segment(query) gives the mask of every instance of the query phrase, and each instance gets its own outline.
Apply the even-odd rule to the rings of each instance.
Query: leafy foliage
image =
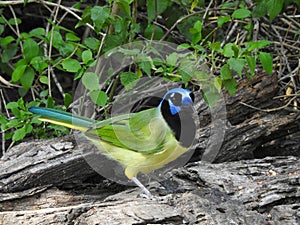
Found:
[[[219,14],[213,20],[214,26],[207,22],[211,20],[207,15],[208,9],[205,1],[175,0],[164,0],[160,1],[106,0],[107,4],[100,6],[85,6],[86,1],[81,0],[68,9],[68,13],[72,13],[73,26],[63,23],[64,15],[59,19],[52,16],[64,8],[55,7],[47,20],[47,26],[37,26],[27,31],[20,31],[20,25],[27,21],[16,17],[8,18],[8,8],[1,9],[2,14],[0,18],[0,45],[1,51],[0,70],[10,84],[16,87],[18,98],[6,105],[6,109],[10,111],[10,116],[1,115],[2,130],[7,138],[17,142],[30,133],[40,136],[45,136],[46,131],[37,127],[43,125],[27,112],[27,108],[34,105],[45,105],[51,108],[62,103],[66,109],[71,104],[73,96],[60,85],[59,80],[70,79],[76,82],[80,80],[88,91],[93,102],[100,107],[105,107],[110,104],[116,91],[116,85],[110,85],[115,83],[129,90],[144,76],[150,77],[159,76],[170,82],[180,82],[185,86],[193,84],[195,88],[200,87],[203,96],[208,104],[213,106],[218,99],[220,91],[224,88],[233,96],[237,90],[237,81],[244,77],[251,79],[260,66],[271,76],[273,69],[272,54],[265,49],[273,43],[266,40],[252,41],[253,25],[253,17],[259,18],[268,15],[271,23],[287,4],[299,4],[296,0],[285,1],[263,0],[257,0],[253,11],[242,1],[228,1],[218,6]],[[114,48],[140,39],[141,37],[153,40],[165,40],[179,44],[178,51],[167,55],[164,60],[158,57],[153,48],[151,54],[147,54],[139,49],[119,50],[126,57],[130,57],[135,60],[133,66],[125,68],[115,76],[110,76],[99,89],[99,71],[94,71],[97,57],[110,52]],[[237,23],[242,30],[247,31],[248,35],[241,41],[232,39],[224,40],[225,30],[230,28],[231,23]],[[24,7],[31,7],[30,3],[24,0]],[[179,36],[173,35],[174,30],[178,30]],[[55,90],[60,97],[53,98]],[[186,54],[183,50],[188,50],[193,54]],[[24,103],[24,99],[29,99],[28,103]],[[67,130],[61,130],[64,134]],[[51,7],[56,4],[51,3]]]

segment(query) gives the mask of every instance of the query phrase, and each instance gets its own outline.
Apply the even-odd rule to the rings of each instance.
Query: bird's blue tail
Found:
[[[42,116],[38,119],[44,121],[60,125],[85,132],[90,127],[95,123],[95,120],[79,116],[74,115],[70,113],[57,110],[49,108],[37,107],[32,107],[28,109],[28,110],[33,113]]]

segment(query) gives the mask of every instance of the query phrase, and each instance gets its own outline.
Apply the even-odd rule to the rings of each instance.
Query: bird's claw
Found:
[[[169,194],[165,196],[157,196],[150,194],[150,195],[148,194],[143,193],[139,194],[140,197],[150,200],[162,201],[166,201],[170,199],[172,196],[172,194]]]

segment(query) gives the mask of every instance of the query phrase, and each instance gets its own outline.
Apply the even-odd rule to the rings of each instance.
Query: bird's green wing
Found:
[[[95,141],[97,139],[115,146],[141,153],[148,154],[159,152],[164,150],[164,144],[168,135],[170,131],[167,126],[158,110],[156,108],[152,109],[148,109],[138,113],[134,113],[113,118],[100,122],[94,127],[85,132],[85,135],[89,138]]]

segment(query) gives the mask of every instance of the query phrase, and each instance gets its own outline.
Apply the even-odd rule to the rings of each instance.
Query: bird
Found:
[[[111,159],[115,160],[123,167],[126,177],[140,187],[146,195],[146,197],[152,198],[153,196],[147,188],[138,180],[137,176],[139,173],[148,174],[153,171],[161,168],[189,151],[195,135],[195,124],[192,116],[195,111],[193,106],[194,100],[194,95],[192,91],[184,88],[173,88],[166,92],[157,107],[152,108],[133,113],[123,114],[100,121],[96,121],[92,119],[76,115],[71,113],[50,108],[40,107],[32,107],[28,109],[31,113],[39,115],[39,120],[63,126],[80,131],[99,149],[100,153]]]

